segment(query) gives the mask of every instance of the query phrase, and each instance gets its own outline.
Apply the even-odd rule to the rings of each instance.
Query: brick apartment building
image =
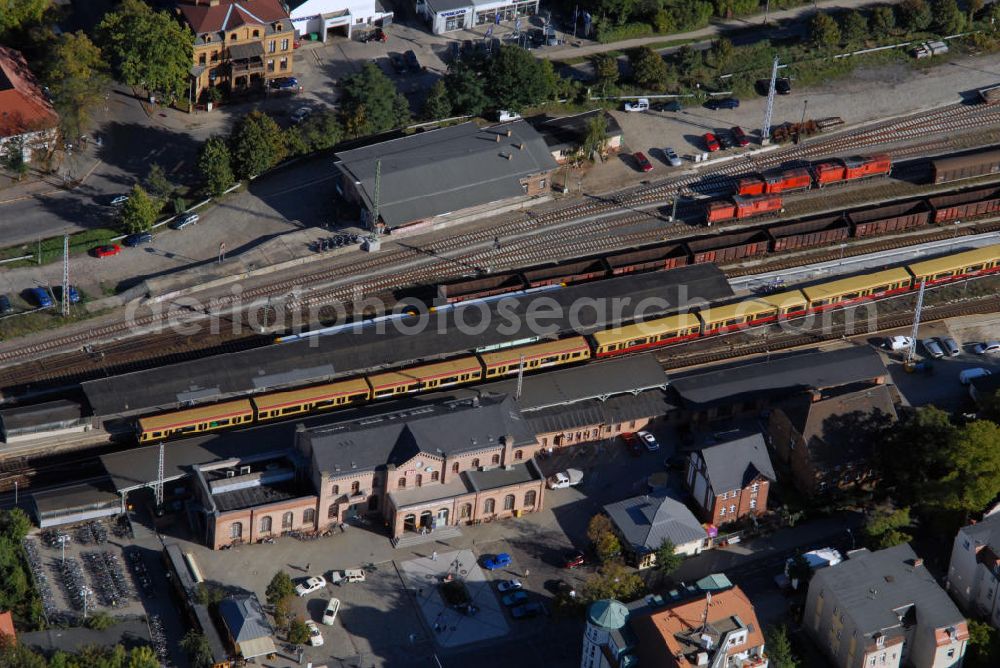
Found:
[[[714,445],[692,452],[689,456],[686,475],[686,482],[705,521],[718,525],[730,523],[748,516],[758,516],[766,511],[768,493],[775,476],[763,437],[758,433],[723,443]]]

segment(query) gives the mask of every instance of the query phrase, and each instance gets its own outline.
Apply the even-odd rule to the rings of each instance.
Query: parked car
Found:
[[[653,167],[652,163],[648,159],[643,152],[636,152],[633,156],[636,162],[639,169],[643,172],[647,172],[652,171]]]
[[[321,576],[311,576],[303,582],[296,586],[295,591],[297,596],[302,597],[325,588],[327,583],[325,579]]]
[[[570,569],[577,568],[584,565],[586,561],[585,556],[582,552],[575,551],[577,552],[570,552],[564,555],[563,568]]]
[[[175,230],[182,230],[189,226],[197,224],[199,220],[198,214],[191,213],[170,223],[170,227]]]
[[[722,150],[727,150],[733,148],[735,145],[733,138],[726,131],[721,131],[716,135]]]
[[[118,244],[108,244],[95,247],[93,251],[94,256],[98,258],[112,257],[121,253],[122,249]]]
[[[403,55],[397,52],[388,53],[391,65],[396,73],[401,74],[405,72],[407,68],[405,59],[404,59]]]
[[[129,200],[129,195],[125,194],[119,194],[119,195],[112,197],[108,203],[112,206],[121,206]]]
[[[524,603],[529,599],[529,595],[526,591],[518,590],[505,595],[500,599],[504,606],[510,607]]]
[[[46,308],[52,307],[54,304],[50,293],[47,288],[39,287],[34,287],[29,290],[33,300],[37,303],[39,307]]]
[[[1000,352],[1000,342],[994,340],[990,340],[982,343],[976,344],[972,350],[977,354],[982,355]]]
[[[939,359],[945,356],[945,354],[941,347],[935,339],[929,338],[921,341],[922,346],[927,355],[935,359]]]
[[[271,80],[271,87],[278,90],[293,90],[299,88],[299,83],[296,77],[279,77]]]
[[[488,570],[497,570],[511,565],[512,561],[511,556],[507,553],[498,553],[498,554],[486,557],[483,562],[483,567]]]
[[[739,107],[740,103],[737,98],[729,97],[724,98],[715,98],[708,100],[705,104],[706,108],[713,110],[727,109],[731,110]]]
[[[679,167],[683,165],[681,160],[672,147],[664,147],[663,152],[666,160],[672,167]]]
[[[647,431],[638,431],[638,435],[646,447],[647,451],[652,452],[658,451],[660,447],[659,443],[653,435]]]
[[[629,112],[643,112],[648,110],[650,106],[648,98],[641,98],[634,102],[624,102],[624,111]]]
[[[737,146],[742,147],[748,146],[750,142],[749,138],[740,126],[733,126],[730,131],[734,141]]]
[[[75,304],[80,302],[81,298],[79,293],[75,286],[69,284],[68,289],[68,300],[70,304]]]
[[[502,580],[497,582],[497,587],[500,592],[506,592],[511,591],[518,590],[522,588],[522,584],[519,580],[515,579],[511,579],[507,580]]]
[[[969,385],[973,379],[985,376],[992,375],[989,370],[982,368],[970,368],[962,371],[959,375],[959,379],[962,385]]]
[[[347,583],[366,582],[366,572],[362,569],[346,569],[341,571],[331,571],[331,584],[336,584],[339,586],[346,582]]]
[[[561,472],[557,472],[548,478],[547,485],[550,489],[562,489],[578,485],[583,479],[583,472],[577,469],[568,469]]]
[[[622,434],[623,441],[631,454],[636,457],[640,456],[642,452],[638,437],[635,433],[630,432]]]
[[[0,294],[0,315],[5,315],[9,314],[13,311],[13,307],[9,297],[5,294]]]
[[[341,605],[341,601],[337,598],[331,598],[323,613],[322,622],[325,625],[333,625]]]
[[[129,235],[123,240],[123,244],[128,247],[136,247],[142,244],[153,242],[153,235],[148,232],[142,232]]]
[[[511,111],[505,110],[497,110],[497,118],[499,122],[510,122],[522,119],[522,117],[519,113]]]
[[[296,109],[290,114],[291,121],[295,124],[299,124],[308,118],[312,113],[312,109],[304,106]]]
[[[653,105],[653,109],[657,111],[668,112],[677,112],[682,111],[683,107],[679,101],[674,100],[669,102]]]
[[[417,56],[413,50],[407,50],[404,55],[405,61],[407,66],[411,72],[420,72],[421,68]]]
[[[775,92],[781,95],[786,95],[790,94],[791,90],[791,86],[790,79],[786,78],[778,78],[775,83]]]
[[[961,349],[955,339],[949,336],[940,338],[940,341],[948,356],[952,357],[960,355]]]
[[[532,618],[542,614],[548,614],[544,605],[538,601],[533,601],[517,606],[511,609],[511,616],[515,619],[523,619]]]
[[[892,351],[899,351],[909,349],[913,344],[913,339],[906,336],[895,336],[889,337],[885,340],[885,347]]]
[[[718,140],[716,136],[712,133],[707,133],[702,137],[708,152],[716,152],[720,150],[720,145]]]
[[[316,647],[321,646],[325,643],[323,637],[316,623],[312,620],[308,620],[305,622],[309,632],[309,645]]]

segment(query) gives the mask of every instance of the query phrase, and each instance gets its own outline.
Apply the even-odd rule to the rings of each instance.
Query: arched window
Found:
[[[272,520],[271,516],[263,516],[260,521],[260,533],[270,533],[272,530]]]
[[[514,495],[510,494],[505,496],[504,501],[504,510],[509,511],[513,510],[515,503],[515,499]]]
[[[422,474],[417,474],[415,477],[415,486],[417,487],[421,487],[422,485]]]
[[[306,524],[315,524],[316,516],[315,509],[309,508],[304,511],[303,516],[303,522]]]
[[[332,487],[332,494],[334,495],[338,495],[339,493],[339,485],[335,484]]]
[[[492,498],[486,500],[484,504],[484,513],[487,515],[492,515],[495,511],[495,502]]]
[[[500,462],[500,455],[495,453],[492,457],[492,464],[497,466]]]
[[[472,468],[479,468],[480,466],[480,459],[476,458],[472,460]]]
[[[353,481],[351,487],[351,494],[355,494],[359,493],[360,489],[360,482],[358,481]]]
[[[292,528],[293,524],[293,513],[290,511],[283,514],[282,519],[282,528],[287,530]]]
[[[459,471],[459,464],[460,463],[456,462],[452,464],[452,472],[454,473],[458,473]]]
[[[406,478],[404,477],[399,477],[397,485],[399,490],[400,489],[405,489],[406,487]]]
[[[523,459],[523,451],[521,450],[516,450],[514,454],[514,459],[519,461]]]
[[[242,539],[242,531],[243,529],[242,522],[234,522],[231,526],[231,539]]]
[[[335,519],[337,515],[337,504],[331,504],[328,508],[328,519]]]
[[[460,518],[464,519],[468,519],[471,515],[472,508],[471,504],[466,503],[461,506],[460,511]]]
[[[524,500],[524,506],[530,508],[535,506],[536,500],[536,493],[534,490],[530,490],[525,493]]]
[[[431,473],[431,481],[436,483],[439,479],[439,474],[436,470]]]

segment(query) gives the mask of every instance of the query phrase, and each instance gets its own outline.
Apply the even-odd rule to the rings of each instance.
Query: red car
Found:
[[[580,552],[573,552],[565,555],[565,559],[563,567],[569,569],[573,569],[585,565],[585,556]]]
[[[713,133],[706,133],[703,137],[706,147],[709,152],[714,152],[719,151],[721,147],[717,138]]]
[[[634,155],[634,159],[635,159],[639,168],[643,172],[648,172],[653,170],[653,166],[646,156],[641,152],[636,152]]]
[[[731,127],[731,134],[736,145],[742,147],[749,145],[750,141],[743,129],[738,126]]]
[[[93,250],[94,255],[98,258],[112,257],[119,254],[122,250],[120,246],[116,244],[109,244],[96,247]]]
[[[642,448],[639,439],[635,433],[624,433],[622,436],[626,446],[629,450],[630,454],[637,457],[642,454]]]

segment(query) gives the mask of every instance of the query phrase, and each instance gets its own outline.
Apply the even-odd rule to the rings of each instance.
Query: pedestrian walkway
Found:
[[[769,12],[766,25],[763,13],[729,19],[715,19],[712,24],[703,28],[683,33],[662,34],[602,44],[593,40],[575,39],[567,33],[566,40],[573,40],[564,46],[552,49],[544,49],[535,53],[538,57],[553,60],[587,57],[599,53],[629,49],[651,44],[675,41],[679,42],[711,40],[724,33],[753,26],[773,26],[789,21],[810,16],[820,11],[846,10],[887,4],[883,2],[874,3],[869,0],[817,0],[812,3],[788,9]],[[896,4],[891,0],[888,4]]]
[[[398,548],[407,548],[422,544],[433,542],[448,540],[459,537],[463,534],[458,526],[446,526],[432,531],[420,532],[409,532],[398,538],[392,541],[393,547]]]

